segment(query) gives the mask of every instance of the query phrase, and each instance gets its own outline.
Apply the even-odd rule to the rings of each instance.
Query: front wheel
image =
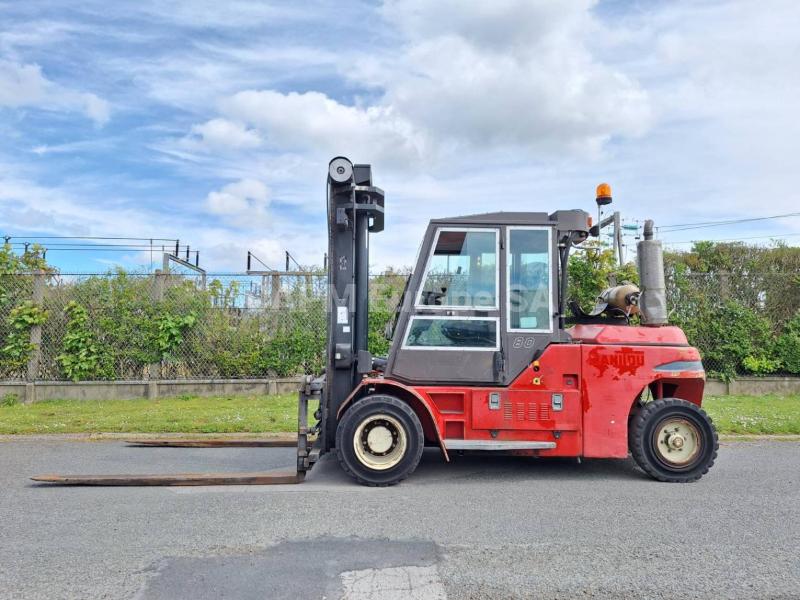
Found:
[[[375,395],[361,399],[346,411],[337,427],[336,438],[337,456],[343,470],[362,484],[372,486],[387,486],[396,484],[410,475],[419,463],[424,445],[424,434],[418,417],[408,404],[392,396]]]
[[[632,418],[629,427],[629,445],[633,458],[644,471],[657,480],[667,482],[689,482],[697,480],[705,474],[714,463],[718,450],[718,435],[711,419],[701,408],[687,401],[673,398],[667,398],[652,401],[643,405]]]

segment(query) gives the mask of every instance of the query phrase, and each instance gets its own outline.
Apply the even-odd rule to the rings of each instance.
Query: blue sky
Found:
[[[495,0],[491,2],[388,0],[384,2],[227,2],[211,1],[67,2],[40,0],[0,3],[0,233],[25,238],[51,235],[175,237],[200,250],[203,265],[214,271],[243,269],[248,248],[276,267],[287,249],[304,264],[320,263],[325,244],[324,185],[327,160],[340,153],[373,165],[376,183],[387,191],[387,229],[373,240],[373,267],[411,265],[427,219],[490,210],[593,209],[593,187],[602,180],[613,184],[616,206],[630,220],[652,217],[664,224],[779,214],[797,210],[797,149],[800,97],[800,9],[796,2],[680,2]],[[664,235],[666,242],[772,235],[800,242],[800,218]],[[117,261],[132,269],[150,266],[149,255],[59,252],[47,255],[65,270],[102,270]]]

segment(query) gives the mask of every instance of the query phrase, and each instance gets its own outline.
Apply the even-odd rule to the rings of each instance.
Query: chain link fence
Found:
[[[179,273],[133,274],[121,273],[0,275],[0,380],[125,380],[283,377],[307,373],[319,373],[325,365],[327,277],[318,273],[289,274],[273,273],[264,275]],[[389,347],[382,335],[384,326],[393,313],[407,276],[391,274],[372,276],[372,307],[370,340],[380,353]],[[37,305],[44,314],[41,325],[30,326],[13,313],[15,307]],[[24,334],[23,360],[13,360],[3,351],[17,328]]]
[[[800,374],[800,273],[766,272],[749,272],[737,275],[726,273],[701,273],[685,274],[675,270],[667,272],[667,304],[670,311],[670,322],[683,328],[690,342],[699,348],[707,371],[727,377],[738,375]]]
[[[0,353],[0,379],[25,379],[28,375],[28,355],[31,349],[31,335],[24,321],[24,310],[34,302],[34,277],[29,275],[14,275],[0,274]]]
[[[130,274],[119,272],[103,274],[48,274],[0,275],[0,380],[116,380],[280,377],[319,372],[323,368],[327,325],[326,304],[327,282],[324,274],[200,274],[196,273]],[[748,278],[746,282],[720,274],[682,275],[668,274],[668,299],[672,322],[684,328],[691,343],[701,348],[708,372],[730,375],[787,371],[771,351],[800,307],[800,277],[796,274],[771,273]],[[388,273],[371,277],[370,350],[377,355],[385,354],[390,343],[382,336],[387,322],[391,319],[409,274]]]

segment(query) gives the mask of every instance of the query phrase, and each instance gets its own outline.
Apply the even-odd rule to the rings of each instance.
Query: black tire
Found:
[[[628,419],[628,449],[630,454],[633,454],[633,437],[631,434],[633,427],[633,423],[641,411],[643,404],[639,399],[637,399],[631,409]]]
[[[691,482],[700,479],[712,466],[717,456],[719,444],[716,430],[710,417],[698,406],[682,399],[668,398],[651,401],[642,405],[631,420],[629,428],[629,446],[632,455],[639,467],[656,480],[664,482]],[[676,435],[672,442],[670,431],[674,423],[688,430],[692,436]],[[680,438],[680,446],[675,448],[677,438]],[[681,455],[685,451],[691,451],[689,455]],[[669,457],[674,450],[674,458]],[[684,440],[688,438],[692,439],[688,442]]]
[[[395,485],[410,475],[418,465],[424,446],[424,436],[422,426],[416,414],[408,404],[392,396],[382,395],[373,395],[361,399],[346,411],[337,427],[336,436],[336,444],[338,461],[345,472],[363,485],[372,486],[386,486]],[[380,427],[391,435],[390,448],[384,453],[374,453],[369,445],[370,429]],[[366,460],[372,459],[379,461],[384,460],[386,464],[380,466],[367,464]],[[357,451],[355,445],[357,436],[362,448]]]

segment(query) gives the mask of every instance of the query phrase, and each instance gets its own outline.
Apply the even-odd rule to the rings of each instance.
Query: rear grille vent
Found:
[[[503,417],[503,421],[514,422],[533,422],[550,420],[552,417],[551,408],[549,402],[544,402],[540,403],[534,402],[514,402],[504,399],[502,403]]]

